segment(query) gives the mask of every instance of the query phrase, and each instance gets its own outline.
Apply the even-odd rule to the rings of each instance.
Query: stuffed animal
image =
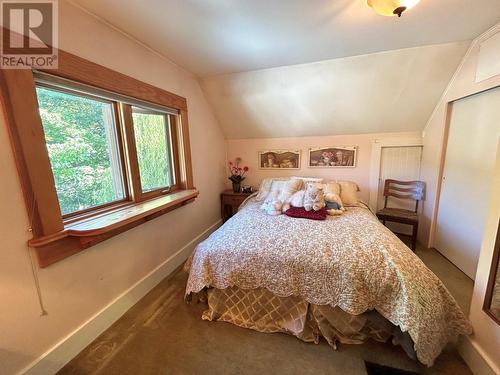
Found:
[[[326,195],[325,193],[325,198],[327,213],[330,215],[341,215],[345,210],[343,203],[339,195],[334,193],[327,193]]]
[[[281,214],[281,210],[283,205],[281,201],[278,199],[279,193],[279,191],[273,191],[275,192],[271,192],[263,203],[260,208],[269,215],[277,215]]]
[[[300,190],[296,192],[290,197],[288,204],[292,207],[297,207],[299,208],[304,207],[304,198],[305,190]]]
[[[304,195],[304,208],[307,212],[312,210],[317,211],[324,207],[325,207],[325,202],[324,197],[323,188],[318,186],[314,184],[307,184],[306,189]]]

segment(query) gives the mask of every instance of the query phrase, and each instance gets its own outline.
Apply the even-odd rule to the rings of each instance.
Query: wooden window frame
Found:
[[[162,113],[165,117],[166,122],[168,129],[168,134],[170,138],[169,145],[172,149],[167,150],[170,154],[171,164],[174,168],[172,175],[175,183],[167,187],[162,187],[149,191],[143,191],[141,181],[137,155],[135,135],[132,112],[132,105],[123,103],[120,103],[121,112],[122,116],[123,130],[126,135],[127,158],[129,163],[128,167],[132,176],[131,189],[134,193],[133,199],[138,202],[181,190],[180,179],[181,179],[178,154],[178,140],[176,132],[177,122],[177,116],[170,114]],[[160,113],[158,110],[152,109],[150,113]]]
[[[0,84],[1,100],[19,175],[33,237],[27,243],[35,249],[40,267],[45,267],[100,242],[193,201],[199,194],[193,183],[190,148],[187,103],[185,98],[153,86],[66,52],[59,49],[57,69],[41,70],[41,72],[91,88],[105,91],[125,98],[113,105],[122,164],[126,197],[123,201],[119,201],[75,213],[62,216],[55,186],[38,107],[34,72],[28,69],[0,70]],[[131,105],[165,109],[169,120],[175,183],[168,191],[161,189],[145,192],[141,191],[131,113],[127,115],[126,111],[131,111]]]
[[[497,227],[497,231],[495,239],[493,254],[490,269],[485,295],[483,303],[483,311],[489,316],[498,324],[500,325],[500,317],[496,316],[491,310],[491,307],[496,280],[499,275],[497,274],[498,270],[498,266],[500,261],[500,218]]]

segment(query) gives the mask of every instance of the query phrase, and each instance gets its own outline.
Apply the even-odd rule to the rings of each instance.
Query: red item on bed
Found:
[[[325,220],[327,216],[327,213],[325,208],[323,208],[317,211],[311,210],[312,211],[307,211],[302,207],[291,207],[291,208],[286,211],[285,210],[285,215],[292,217],[299,218],[303,218],[315,220]]]

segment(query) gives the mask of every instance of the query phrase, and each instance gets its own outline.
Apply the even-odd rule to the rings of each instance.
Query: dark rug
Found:
[[[395,368],[384,366],[377,364],[365,361],[365,364],[368,375],[419,375],[418,373],[410,371],[407,371]]]

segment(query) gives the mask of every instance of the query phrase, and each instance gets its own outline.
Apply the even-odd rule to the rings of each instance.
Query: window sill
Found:
[[[40,267],[45,267],[116,235],[193,201],[200,194],[196,189],[180,191],[143,202],[129,204],[95,216],[66,224],[62,231],[49,235],[28,240],[28,246],[35,248]]]

